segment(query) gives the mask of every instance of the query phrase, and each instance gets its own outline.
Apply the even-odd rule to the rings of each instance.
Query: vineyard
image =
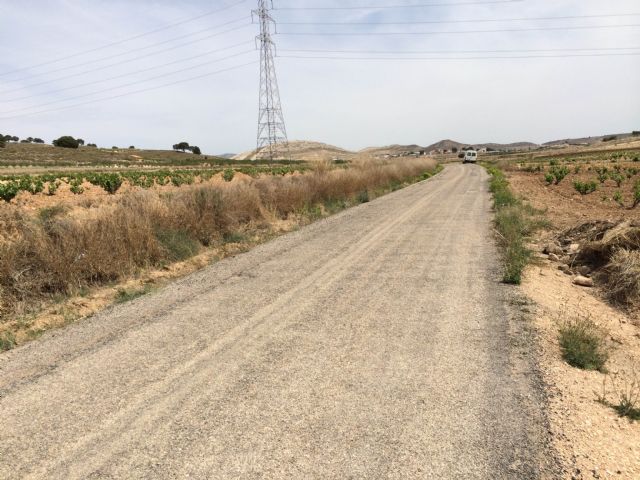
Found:
[[[304,172],[308,168],[304,166],[293,166],[261,167],[256,165],[237,168],[190,170],[127,171],[119,172],[52,173],[33,175],[8,175],[0,176],[0,199],[9,202],[21,192],[27,192],[33,195],[40,194],[54,196],[62,184],[67,184],[73,194],[80,195],[84,193],[83,183],[87,182],[101,188],[109,194],[114,194],[126,183],[132,186],[148,189],[158,186],[172,186],[177,187],[205,182],[220,173],[225,181],[230,183],[238,172],[256,178],[261,175],[283,176],[289,174]]]
[[[174,168],[178,167],[205,168],[222,168],[238,166],[271,166],[268,161],[234,160],[215,156],[203,155],[195,155],[178,151],[160,150],[101,148],[82,147],[78,149],[57,148],[50,145],[42,145],[7,143],[6,148],[0,149],[0,168],[22,168],[27,167],[52,169],[58,167],[85,168],[93,169],[106,168],[139,168],[145,166],[156,168]],[[294,161],[278,161],[277,166],[283,166],[300,165],[304,162]]]
[[[548,212],[558,225],[569,227],[574,224],[578,212],[580,218],[598,220],[602,218],[615,219],[624,218],[640,221],[640,149],[627,149],[618,151],[592,151],[557,153],[540,156],[536,158],[520,158],[517,162],[498,160],[508,174],[513,187],[537,206]]]

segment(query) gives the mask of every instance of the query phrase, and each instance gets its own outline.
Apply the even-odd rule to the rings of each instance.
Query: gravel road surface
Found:
[[[111,309],[0,356],[0,479],[116,479],[335,478],[524,479],[545,477],[547,433],[542,395],[527,339],[528,331],[513,309],[512,288],[500,285],[499,257],[491,233],[491,212],[486,173],[478,166],[452,165],[436,177],[349,210],[211,266],[150,295]]]

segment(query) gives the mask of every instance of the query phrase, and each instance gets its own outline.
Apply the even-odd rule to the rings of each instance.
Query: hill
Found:
[[[289,146],[292,158],[298,160],[311,161],[332,160],[336,158],[347,159],[353,157],[354,153],[338,147],[320,142],[308,141],[290,141]],[[257,151],[256,149],[250,151],[238,154],[233,157],[234,160],[255,160]]]
[[[579,146],[592,146],[600,143],[607,144],[625,143],[634,138],[640,138],[640,136],[634,135],[631,133],[621,133],[619,134],[612,134],[599,136],[575,138],[569,138],[551,141],[542,144],[542,146],[547,147]]]

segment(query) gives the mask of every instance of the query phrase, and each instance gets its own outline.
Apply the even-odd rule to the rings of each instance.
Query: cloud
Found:
[[[277,69],[289,138],[319,140],[350,148],[393,143],[429,143],[447,137],[469,142],[530,140],[540,142],[552,139],[640,129],[640,56],[450,60],[335,60],[288,58],[294,49],[414,51],[511,50],[640,47],[637,27],[464,34],[338,36],[339,32],[365,33],[508,29],[545,26],[640,24],[640,17],[409,25],[317,25],[321,22],[371,22],[447,21],[622,13],[640,13],[634,0],[621,0],[613,6],[594,0],[571,0],[564,2],[521,2],[506,4],[407,9],[324,11],[276,10],[273,14],[279,22]],[[70,133],[106,146],[117,145],[164,148],[184,139],[210,153],[247,150],[255,144],[257,112],[258,63],[235,70],[165,87],[159,86],[258,60],[251,43],[257,32],[250,22],[251,0],[222,12],[84,55],[75,55],[238,2],[233,0],[212,2],[61,0],[23,0],[18,7],[0,1],[3,28],[0,32],[0,117],[43,110],[49,112],[4,120],[0,130],[23,136],[51,138]],[[325,6],[403,4],[409,1],[309,1],[304,4]],[[63,110],[55,109],[144,89],[148,91]],[[66,60],[4,75],[2,73],[68,56]],[[299,2],[276,0],[276,7],[299,6]],[[213,63],[216,59],[243,51],[248,53]],[[241,46],[217,53],[211,51],[244,42]],[[468,56],[518,56],[514,54],[477,54]],[[289,36],[290,32],[311,32],[311,36]],[[284,25],[293,22],[307,22],[313,25]],[[309,57],[314,55],[299,51],[298,56]],[[135,57],[135,61],[109,66]],[[212,28],[236,20],[225,27]]]

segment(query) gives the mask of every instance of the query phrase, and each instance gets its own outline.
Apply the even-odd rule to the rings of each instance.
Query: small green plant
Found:
[[[580,173],[581,170],[581,166],[580,165],[576,165],[574,168],[574,172],[576,175]]]
[[[151,292],[153,288],[150,284],[146,284],[143,288],[139,289],[126,289],[122,288],[117,290],[115,301],[117,304],[126,303],[145,295]]]
[[[247,241],[247,237],[244,235],[240,233],[236,232],[228,232],[223,235],[223,239],[224,243],[231,244],[238,243],[242,243]]]
[[[569,169],[565,166],[561,167],[558,167],[551,169],[550,173],[552,174],[555,180],[555,185],[560,184],[560,183],[569,173]]]
[[[88,176],[87,180],[92,184],[100,187],[104,189],[107,193],[111,194],[115,194],[121,186],[123,182],[123,178],[119,174],[115,173],[99,173]]]
[[[620,206],[624,206],[623,198],[622,194],[619,190],[615,192],[613,196],[614,201],[616,201]]]
[[[640,181],[639,181],[635,183],[633,191],[633,199],[634,197],[633,205],[634,209],[640,202]]]
[[[605,341],[606,333],[599,327],[588,317],[580,317],[563,321],[560,326],[559,335],[559,341],[563,358],[569,365],[586,370],[591,370],[604,371],[609,355],[609,349]]]
[[[613,173],[610,178],[614,181],[615,181],[618,188],[620,188],[625,179],[623,175],[619,173]]]
[[[14,334],[10,331],[0,332],[0,352],[4,351],[9,350],[15,347],[17,342]]]
[[[586,195],[593,192],[597,191],[597,184],[595,181],[583,182],[575,180],[574,185],[575,190],[579,192],[582,195]]]
[[[553,174],[551,173],[546,173],[544,177],[547,184],[550,185],[554,182],[555,178]]]
[[[83,193],[84,189],[82,185],[82,180],[77,178],[75,178],[71,180],[70,185],[70,191],[75,195],[79,195]]]
[[[609,177],[609,175],[607,167],[599,167],[601,168],[596,168],[597,177],[601,184],[603,184]]]
[[[56,180],[48,183],[48,195],[52,196],[55,195],[61,184],[60,181]]]
[[[359,203],[367,203],[370,201],[369,194],[368,190],[364,190],[360,192],[359,192],[355,200]]]
[[[232,169],[225,169],[223,173],[223,180],[226,182],[231,182],[235,176],[235,171]]]
[[[10,181],[5,183],[0,183],[0,198],[9,203],[20,191],[18,183],[14,181]]]
[[[536,164],[538,165],[529,165],[524,167],[523,170],[526,172],[531,173],[542,172],[543,170],[543,166],[540,164]]]
[[[553,159],[554,160],[550,160],[549,165],[553,167],[553,166],[557,166],[559,164],[557,160]]]

